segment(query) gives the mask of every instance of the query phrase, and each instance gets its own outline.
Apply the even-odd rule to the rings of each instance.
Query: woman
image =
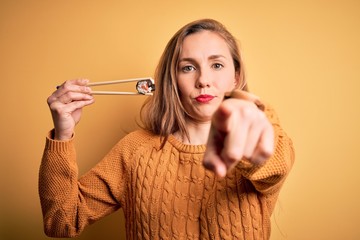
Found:
[[[241,58],[235,39],[219,22],[209,19],[202,19],[188,24],[178,31],[167,45],[159,63],[155,76],[156,84],[156,93],[146,101],[141,112],[143,128],[127,135],[117,143],[102,161],[78,180],[76,160],[73,138],[74,129],[81,116],[81,109],[95,102],[85,79],[67,81],[54,92],[48,99],[54,123],[54,129],[48,136],[40,169],[39,190],[44,219],[44,227],[47,235],[58,237],[72,237],[81,233],[85,226],[123,207],[126,223],[126,235],[128,239],[270,239],[270,217],[281,187],[291,168],[294,158],[292,143],[280,126],[274,111],[255,96],[235,89],[246,89]],[[230,97],[224,101],[228,92]]]

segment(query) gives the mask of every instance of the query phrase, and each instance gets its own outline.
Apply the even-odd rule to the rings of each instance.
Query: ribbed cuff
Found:
[[[53,139],[54,133],[54,129],[50,131],[49,132],[46,138],[45,150],[59,152],[66,152],[73,148],[74,134],[71,139],[65,140],[55,140]]]

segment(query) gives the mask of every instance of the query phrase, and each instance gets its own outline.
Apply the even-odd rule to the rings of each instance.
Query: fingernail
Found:
[[[88,94],[87,95],[86,93],[85,98],[89,100],[93,99],[93,96]]]

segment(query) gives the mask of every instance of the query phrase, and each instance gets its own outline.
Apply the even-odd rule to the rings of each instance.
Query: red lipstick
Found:
[[[215,96],[204,94],[202,94],[200,95],[195,98],[197,102],[202,103],[207,103],[211,101],[214,97]]]

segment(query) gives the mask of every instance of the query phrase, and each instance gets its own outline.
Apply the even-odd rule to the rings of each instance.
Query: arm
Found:
[[[58,141],[47,138],[39,174],[39,192],[43,216],[45,233],[49,236],[56,237],[73,237],[79,235],[87,225],[117,210],[120,206],[119,200],[124,190],[123,184],[124,174],[123,168],[118,165],[120,160],[120,155],[116,147],[98,164],[86,174],[78,180],[78,173],[76,161],[76,154],[73,142],[73,138],[67,141]]]
[[[274,130],[274,152],[263,164],[257,164],[243,158],[239,161],[236,167],[239,168],[245,178],[249,179],[257,190],[265,194],[269,193],[270,194],[277,192],[279,190],[291,169],[293,165],[295,157],[294,149],[292,141],[281,127],[277,116],[274,110],[269,105],[265,105],[265,113]]]
[[[86,225],[113,211],[119,207],[119,205],[116,199],[118,185],[113,181],[114,175],[111,168],[107,167],[113,161],[117,162],[116,154],[113,154],[106,158],[93,169],[78,181],[78,173],[76,159],[76,154],[73,142],[73,134],[75,126],[79,121],[83,107],[93,104],[94,100],[90,93],[91,91],[86,85],[89,80],[83,79],[78,79],[65,82],[47,99],[54,123],[54,130],[47,139],[40,168],[39,179],[39,192],[43,214],[45,231],[47,235],[58,237],[70,237],[78,235]],[[115,174],[122,174],[120,171]]]
[[[204,165],[215,172],[219,177],[224,177],[229,170],[236,167],[241,171],[243,176],[249,179],[259,191],[266,192],[282,181],[290,170],[294,157],[293,147],[291,141],[280,127],[278,119],[274,111],[270,106],[262,104],[256,96],[242,91],[241,99],[235,98],[225,100],[214,114],[206,152],[204,156]]]

